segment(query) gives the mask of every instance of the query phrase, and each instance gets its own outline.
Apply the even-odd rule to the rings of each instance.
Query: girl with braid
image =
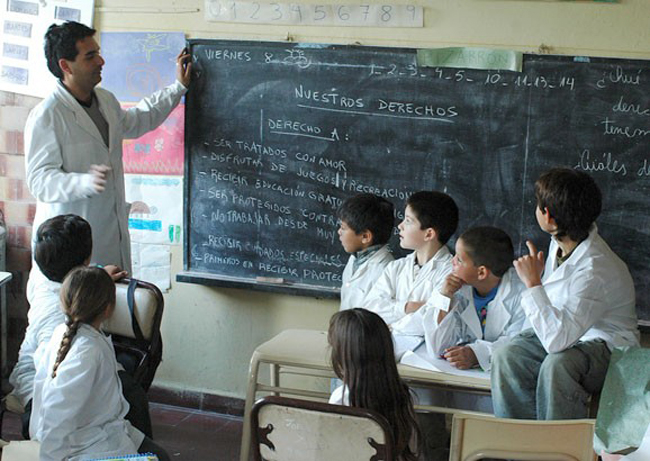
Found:
[[[111,316],[115,307],[115,286],[111,278],[103,269],[95,267],[78,267],[70,272],[64,280],[60,291],[61,305],[66,317],[65,323],[56,328],[49,343],[35,353],[36,371],[30,433],[32,438],[41,444],[40,461],[82,460],[150,452],[157,455],[160,460],[169,460],[167,453],[124,418],[130,407],[122,395],[121,385],[118,375],[118,367],[111,339],[101,332],[101,323]]]

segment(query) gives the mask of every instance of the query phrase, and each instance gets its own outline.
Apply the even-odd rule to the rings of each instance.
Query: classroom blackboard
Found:
[[[414,191],[430,189],[444,190],[456,200],[461,211],[460,230],[475,225],[498,225],[509,232],[519,253],[525,252],[525,240],[529,237],[546,250],[549,238],[541,234],[534,217],[533,182],[542,171],[557,165],[591,172],[603,191],[604,211],[598,222],[600,232],[631,269],[636,285],[640,319],[650,322],[650,196],[650,61],[577,57],[524,55],[523,72],[417,67],[415,49],[209,40],[190,40],[195,75],[186,100],[185,271],[177,279],[197,283],[219,284],[336,297],[347,257],[338,242],[336,211],[342,200],[358,192],[378,193],[392,201],[397,209],[396,223],[402,218],[405,199]]]

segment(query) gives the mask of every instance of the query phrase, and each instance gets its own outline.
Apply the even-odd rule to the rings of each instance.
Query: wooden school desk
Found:
[[[329,362],[329,350],[326,332],[311,330],[302,330],[292,329],[286,330],[256,348],[251,359],[247,392],[245,406],[244,421],[240,457],[240,461],[248,461],[251,438],[250,412],[258,392],[270,392],[278,394],[287,394],[328,400],[329,393],[303,389],[283,387],[280,382],[280,373],[284,366],[284,372],[295,375],[328,378],[335,377]],[[469,377],[424,370],[400,364],[398,369],[401,376],[409,386],[417,387],[460,391],[485,395],[490,395],[490,379]],[[270,386],[259,382],[259,371],[262,364],[270,365]],[[416,406],[416,408],[441,412],[454,413],[455,409],[426,406]]]

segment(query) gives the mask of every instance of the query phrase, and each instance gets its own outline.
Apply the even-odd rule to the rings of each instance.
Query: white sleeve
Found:
[[[363,307],[379,315],[389,325],[397,321],[405,316],[405,309],[407,301],[395,299],[397,290],[396,286],[401,266],[397,260],[386,267],[371,290],[366,297]]]
[[[565,282],[571,286],[571,296],[567,296],[562,305],[553,305],[545,290],[543,285],[527,289],[523,292],[521,305],[540,341],[548,353],[560,352],[574,345],[593,325],[596,321],[605,315],[610,306],[605,292],[608,281],[588,270],[581,270]]]
[[[425,340],[428,355],[434,358],[439,358],[444,351],[446,349],[457,344],[462,340],[464,328],[464,322],[460,319],[459,310],[463,311],[461,306],[456,306],[451,312],[446,315],[439,325],[436,321],[440,310],[434,309],[427,309],[424,320]]]
[[[165,88],[142,100],[135,106],[126,110],[121,110],[116,99],[113,103],[117,104],[117,109],[121,111],[121,121],[124,138],[137,138],[161,125],[171,112],[179,103],[182,97],[188,91],[180,82],[175,81],[174,83]]]
[[[57,126],[52,113],[36,109],[30,115],[25,126],[25,160],[27,185],[31,193],[38,201],[48,203],[57,202],[62,203],[87,198],[97,193],[93,185],[94,178],[90,173],[67,172],[62,169],[63,161],[60,141],[57,137]]]

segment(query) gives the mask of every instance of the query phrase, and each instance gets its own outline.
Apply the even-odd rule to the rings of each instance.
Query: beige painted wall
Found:
[[[623,0],[618,4],[521,0],[413,0],[425,8],[425,27],[421,29],[330,28],[216,24],[203,21],[202,0],[96,0],[95,26],[102,31],[184,31],[188,38],[223,38],[282,41],[290,34],[296,41],[328,43],[360,43],[366,45],[430,47],[473,45],[536,52],[542,44],[550,53],[650,59],[650,2],[646,0]],[[155,382],[166,387],[195,390],[235,397],[244,397],[249,359],[255,346],[287,328],[307,328],[326,329],[328,318],[337,308],[336,302],[240,290],[211,288],[195,285],[173,283],[172,289],[166,296],[166,310],[163,323],[165,345],[164,358]],[[177,247],[173,253],[173,272],[182,270],[182,252]]]

